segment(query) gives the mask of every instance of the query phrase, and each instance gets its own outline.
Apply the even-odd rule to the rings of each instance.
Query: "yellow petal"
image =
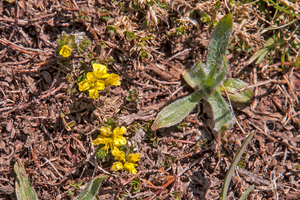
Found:
[[[105,136],[107,137],[108,136],[112,134],[110,129],[107,127],[101,127],[100,129],[100,133]]]
[[[99,64],[93,64],[92,67],[93,65],[93,70],[95,71],[93,71],[96,77],[100,79],[101,78],[107,74],[107,67],[105,65]]]
[[[122,134],[126,133],[127,129],[123,126],[122,127],[118,127],[113,130],[113,132],[115,136],[118,135],[124,135]]]
[[[120,162],[114,162],[112,168],[110,168],[114,171],[122,170],[123,168],[123,164]]]
[[[97,90],[93,88],[91,89],[89,89],[89,96],[94,99],[99,97],[98,90]]]
[[[64,45],[60,51],[59,54],[63,56],[63,57],[67,57],[71,54],[71,50],[70,47],[69,47],[66,45]]]
[[[95,83],[95,89],[98,90],[104,90],[105,88],[105,82],[101,80],[97,80]]]
[[[84,91],[90,89],[90,84],[87,80],[83,80],[85,81],[82,81],[78,84],[79,88],[80,91]]]
[[[88,72],[86,75],[87,82],[88,81],[92,83],[96,81],[96,80],[95,76],[93,72]]]
[[[114,142],[112,138],[108,137],[109,138],[104,138],[103,140],[103,144],[105,144],[105,146],[101,149],[108,151],[110,149],[114,149]]]
[[[125,145],[127,142],[126,138],[122,136],[116,136],[118,137],[114,137],[114,146],[118,147],[122,145]]]
[[[103,78],[104,79],[109,77],[111,75],[109,74],[104,74],[104,76],[103,74],[101,78]]]
[[[123,166],[125,170],[126,171],[130,173],[136,174],[137,173],[137,169],[136,171],[135,166],[139,166],[136,164],[134,164],[129,162],[125,162],[124,166]]]
[[[105,84],[106,86],[111,85],[115,85],[117,86],[121,84],[120,79],[121,79],[119,75],[115,74],[110,74],[105,81]]]
[[[96,138],[96,139],[92,141],[92,143],[94,146],[97,145],[103,144],[103,139],[99,138]]]
[[[113,149],[112,153],[115,157],[116,159],[120,161],[125,162],[125,152],[121,151],[116,147],[114,147],[114,151]]]
[[[138,153],[134,153],[136,154],[129,154],[126,159],[127,159],[127,161],[131,163],[135,163],[139,161],[140,159],[139,160],[140,154]]]

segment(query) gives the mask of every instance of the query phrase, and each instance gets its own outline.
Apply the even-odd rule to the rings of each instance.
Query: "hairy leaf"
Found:
[[[99,176],[97,177],[96,177],[89,182],[84,189],[81,194],[77,196],[74,200],[91,200],[95,199],[95,197],[99,189],[101,183],[104,179],[108,177],[109,176]]]
[[[219,92],[220,91],[214,90],[212,93],[206,96],[207,101],[209,102],[212,108],[213,113],[214,117],[215,125],[215,129],[218,131],[224,131],[229,129],[233,126],[234,122],[231,112],[228,107],[225,101]]]
[[[247,89],[243,91],[239,92],[238,90],[247,86],[249,85],[245,82],[241,80],[232,78],[228,78],[224,83],[224,87],[231,101],[243,103],[249,102],[253,96],[254,94],[252,90],[251,89]],[[224,92],[224,90],[221,86],[219,91]]]
[[[211,40],[209,45],[209,49],[207,59],[207,68],[206,66],[207,71],[206,74],[209,74],[214,68],[217,64],[217,68],[215,73],[213,74],[217,75],[222,71],[223,63],[223,55],[225,55],[228,42],[232,32],[233,23],[231,14],[227,14],[229,15],[224,16],[219,22],[212,34]]]
[[[198,86],[202,87],[201,86],[205,85],[206,80],[207,78],[205,72],[205,64],[200,61],[198,61],[194,67],[191,70],[187,71],[183,74],[183,77],[185,80],[192,88],[197,89],[197,85]]]
[[[38,199],[36,193],[33,188],[31,188],[29,180],[26,174],[25,168],[21,162],[22,161],[17,161],[14,166],[14,170],[16,174],[15,185],[15,192],[18,200],[36,200]]]
[[[183,120],[191,111],[202,98],[202,95],[199,94],[199,91],[195,91],[194,93],[182,99],[178,100],[166,107],[162,110],[159,113],[151,128],[152,130],[156,130],[160,128],[173,126]]]

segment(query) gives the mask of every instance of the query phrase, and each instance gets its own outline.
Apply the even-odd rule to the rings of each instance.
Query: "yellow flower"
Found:
[[[138,171],[134,168],[138,166],[139,165],[135,163],[140,160],[140,158],[139,160],[140,155],[139,153],[133,154],[129,154],[126,159],[126,162],[125,159],[125,152],[121,151],[117,148],[115,148],[112,152],[112,154],[120,161],[114,163],[111,170],[116,171],[123,169],[128,172],[131,173],[136,174],[137,172]],[[124,166],[123,164],[124,162]]]
[[[127,129],[123,126],[120,128],[118,127],[113,130],[113,134],[114,146],[119,147],[119,146],[124,145],[127,143],[126,139],[123,135],[126,133]]]
[[[116,159],[122,162],[125,162],[125,152],[121,151],[117,148],[115,147],[113,151],[112,150],[112,154],[116,157]]]
[[[101,134],[107,137],[110,135],[111,135],[111,130],[107,127],[101,127],[100,130]]]
[[[114,162],[112,168],[113,172],[114,171],[122,170],[123,168],[123,164],[122,163],[118,161],[119,162]]]
[[[137,172],[138,171],[134,168],[139,165],[137,164],[132,163],[128,162],[125,162],[125,164],[123,166],[124,170],[130,173],[136,174]]]
[[[118,127],[113,130],[113,132],[112,132],[107,128],[102,127],[100,130],[100,133],[96,139],[92,141],[92,144],[95,145],[103,144],[105,145],[102,149],[107,151],[110,149],[114,150],[115,147],[118,147],[122,145],[125,145],[127,142],[126,138],[122,135],[126,132],[126,128],[122,126],[121,128]]]
[[[118,161],[118,162],[115,162],[113,168],[112,166],[112,170],[116,171],[124,168],[124,170],[130,173],[136,174],[137,172],[138,171],[134,168],[139,165],[135,163],[140,160],[139,158],[140,154],[138,153],[134,154],[130,154],[126,157],[126,161],[125,158],[125,152],[121,151],[118,148],[114,147],[116,148],[112,151],[112,153],[116,158]],[[117,165],[116,163],[117,163],[119,164]],[[122,164],[123,162],[124,164],[124,165]],[[116,169],[118,170],[113,170]]]
[[[115,74],[109,74],[109,75],[105,81],[105,84],[106,86],[113,85],[119,86],[121,84],[120,79],[121,79],[119,75]]]
[[[71,51],[70,47],[69,47],[66,45],[64,45],[61,49],[59,53],[61,55],[64,57],[68,57],[71,53]]]
[[[107,68],[106,66],[101,64],[95,64],[97,63],[93,64],[92,63],[93,71],[93,72],[96,78],[99,79],[104,79],[108,77],[110,75],[108,74],[107,73]]]
[[[134,153],[136,154],[129,154],[126,159],[127,161],[128,162],[135,163],[139,161],[140,159],[139,160],[140,154],[138,153]]]
[[[124,165],[124,167],[125,171],[135,174],[137,173],[137,170],[134,168],[139,165],[135,163],[137,162],[141,159],[139,159],[140,155],[139,153],[134,153],[136,154],[130,154],[126,157],[126,161]]]
[[[87,78],[83,81],[78,84],[79,85],[79,89],[80,91],[84,91],[88,90],[89,92],[89,96],[94,99],[99,97],[98,90],[104,90],[105,88],[105,84],[103,80],[98,80],[94,75],[94,73],[90,72],[87,73]]]

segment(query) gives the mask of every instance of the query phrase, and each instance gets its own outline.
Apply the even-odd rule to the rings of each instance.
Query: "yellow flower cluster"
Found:
[[[139,165],[135,163],[141,159],[139,159],[140,155],[139,153],[131,154],[127,154],[129,155],[125,156],[125,152],[121,151],[117,148],[115,147],[113,151],[112,150],[112,154],[116,157],[118,161],[113,163],[112,170],[115,171],[121,170],[123,169],[128,172],[131,173],[136,174],[137,172],[136,168],[135,167]]]
[[[65,45],[61,48],[61,49],[59,53],[61,55],[64,57],[68,57],[71,53],[72,51],[69,46]]]
[[[102,149],[107,151],[107,153],[109,149],[113,150],[116,147],[118,147],[122,145],[125,145],[127,142],[126,138],[122,135],[126,132],[126,129],[123,125],[122,127],[118,127],[113,130],[113,132],[107,127],[101,127],[100,129],[100,133],[96,139],[92,141],[93,146],[94,145],[98,145],[103,144],[105,145]]]
[[[88,90],[89,94],[90,97],[94,99],[99,97],[98,91],[100,90],[104,90],[106,86],[115,85],[117,86],[121,84],[120,79],[121,79],[119,75],[115,74],[108,74],[107,71],[107,67],[101,64],[92,64],[93,68],[93,72],[88,72],[85,80],[79,83],[79,89],[80,91],[84,91]]]
[[[122,127],[118,127],[113,130],[113,133],[109,128],[105,127],[101,127],[100,129],[100,133],[96,139],[92,141],[93,146],[94,145],[98,145],[102,144],[105,146],[101,148],[107,151],[107,153],[110,148],[111,152],[118,161],[113,164],[112,169],[114,171],[122,170],[123,169],[128,172],[135,174],[137,173],[137,171],[135,167],[139,165],[135,163],[139,161],[139,157],[140,155],[139,153],[131,154],[126,155],[124,151],[121,151],[117,148],[122,145],[125,145],[127,142],[126,138],[123,136],[126,131],[126,129],[123,125]]]

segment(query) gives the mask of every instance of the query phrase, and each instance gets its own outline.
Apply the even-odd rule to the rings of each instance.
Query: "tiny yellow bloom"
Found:
[[[93,71],[93,72],[96,78],[99,79],[103,79],[108,77],[110,75],[108,74],[107,73],[107,67],[105,65],[99,64],[94,63],[93,65],[92,63]]]
[[[61,49],[59,53],[61,55],[64,57],[68,57],[71,53],[71,51],[70,47],[69,47],[66,45],[64,45]]]
[[[122,170],[123,168],[123,164],[122,163],[118,161],[119,162],[114,162],[112,168],[113,172],[114,171]]]
[[[127,129],[123,126],[120,128],[118,127],[113,130],[113,134],[114,146],[119,147],[119,146],[124,145],[127,143],[126,138],[123,136],[124,132],[125,134]]]
[[[130,173],[136,174],[137,172],[138,171],[134,168],[139,165],[137,164],[132,163],[128,162],[125,162],[124,166],[123,166],[125,171],[129,172]]]
[[[116,158],[118,161],[125,162],[125,152],[119,150],[118,148],[114,147],[114,151],[113,149],[112,153]]]
[[[105,84],[106,86],[113,85],[119,86],[121,84],[120,79],[121,79],[119,75],[115,74],[109,74],[109,75],[105,81]]]
[[[104,90],[105,88],[105,84],[103,80],[99,80],[95,78],[94,74],[92,72],[88,72],[87,74],[87,78],[83,81],[78,84],[79,86],[79,90],[82,91],[88,90],[89,92],[89,96],[94,99],[99,97],[98,90]]]
[[[111,130],[107,127],[102,127],[101,126],[100,131],[102,135],[107,137],[111,135],[112,134]]]
[[[129,154],[126,159],[128,161],[126,162],[134,163],[138,162],[140,159],[139,160],[140,154],[138,153],[134,153],[136,154]]]
[[[105,145],[102,149],[107,151],[110,149],[114,150],[115,147],[118,147],[122,145],[125,145],[127,142],[126,138],[122,135],[126,132],[126,128],[122,126],[121,128],[118,127],[113,130],[113,132],[111,132],[109,128],[102,127],[100,130],[100,133],[96,139],[92,141],[92,144],[95,145],[103,144]]]

